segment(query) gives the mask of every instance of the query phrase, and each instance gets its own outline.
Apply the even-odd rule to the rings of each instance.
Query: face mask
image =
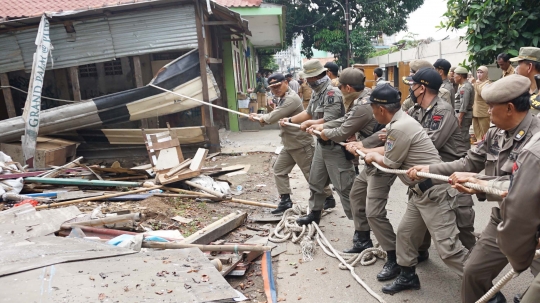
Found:
[[[324,77],[318,80],[314,81],[308,81],[308,83],[312,89],[313,88],[316,87],[325,82],[329,79],[328,76],[324,76]]]
[[[411,100],[413,101],[413,103],[417,104],[418,100],[417,98],[419,97],[415,96],[414,92],[419,88],[420,88],[420,85],[417,89],[413,90],[412,87],[409,88],[409,92]]]

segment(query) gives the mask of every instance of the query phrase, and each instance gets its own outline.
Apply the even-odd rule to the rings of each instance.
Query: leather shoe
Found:
[[[409,267],[401,266],[401,272],[393,283],[385,286],[381,289],[383,293],[392,295],[396,293],[400,292],[404,290],[411,290],[409,289],[420,290],[420,282],[415,272],[415,267]]]
[[[514,297],[514,303],[520,303],[522,298],[522,294],[516,294]]]
[[[387,251],[387,261],[384,265],[382,270],[377,274],[377,280],[380,281],[385,281],[390,280],[395,278],[399,275],[401,271],[401,267],[397,264],[396,251]]]
[[[284,194],[279,197],[281,197],[281,201],[280,202],[275,210],[271,211],[271,213],[276,215],[284,213],[286,210],[292,208],[292,201],[290,198],[290,194]]]
[[[425,250],[427,251],[419,251],[419,254],[417,258],[417,263],[420,263],[425,261],[429,259],[429,251]]]
[[[322,211],[311,211],[310,213],[297,219],[296,222],[300,225],[307,225],[313,222],[317,223],[318,225],[320,222],[320,220]]]
[[[372,239],[371,241],[370,235],[370,231],[355,231],[355,235],[357,234],[358,236],[357,241],[355,241],[352,248],[350,249],[344,250],[344,253],[360,253],[366,249],[368,248],[372,248],[373,246]],[[354,235],[353,237],[353,242],[354,240]]]
[[[504,295],[499,291],[489,300],[488,299],[488,303],[506,303],[507,301]]]
[[[332,208],[335,208],[336,204],[336,201],[332,195],[326,198],[325,201],[323,208],[325,210]]]

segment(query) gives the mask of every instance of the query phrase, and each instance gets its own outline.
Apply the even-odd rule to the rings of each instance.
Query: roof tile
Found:
[[[212,0],[215,2],[223,6],[228,7],[258,7],[262,4],[262,0]]]

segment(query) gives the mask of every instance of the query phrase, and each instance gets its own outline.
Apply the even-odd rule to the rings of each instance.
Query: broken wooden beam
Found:
[[[135,221],[135,222],[140,221],[143,217],[141,213],[133,213],[131,214],[121,215],[102,218],[94,220],[91,220],[75,222],[62,224],[62,228],[66,229],[81,226],[97,226],[109,224],[126,222]]]
[[[213,190],[198,184],[191,181],[184,181],[186,184],[192,187],[197,188],[204,191],[221,199],[227,199],[227,195]]]
[[[193,244],[207,244],[218,239],[223,236],[242,225],[247,217],[247,213],[243,212],[236,212],[228,215],[214,222],[184,239],[182,243]]]
[[[136,193],[148,191],[155,189],[159,189],[163,187],[159,184],[158,186],[154,186],[146,188],[142,188],[135,190],[124,192],[106,195],[96,197],[86,198],[79,199],[65,202],[56,203],[52,203],[47,205],[43,205],[35,207],[36,209],[40,209],[69,205],[83,202],[96,201],[97,201],[109,198],[114,197],[122,196],[131,194]]]
[[[65,185],[88,186],[115,187],[134,187],[141,186],[141,182],[135,182],[113,181],[91,180],[78,179],[58,178],[50,178],[32,177],[24,178],[25,182],[34,183],[50,184],[59,185]]]
[[[173,249],[198,248],[202,251],[223,251],[232,252],[255,251],[268,251],[273,248],[269,246],[249,245],[206,245],[188,244],[184,242],[179,243],[165,242],[159,242],[145,241],[142,245],[143,248]]]

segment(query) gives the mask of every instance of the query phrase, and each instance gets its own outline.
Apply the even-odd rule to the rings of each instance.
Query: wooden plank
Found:
[[[197,38],[199,55],[201,82],[202,80],[202,89],[203,101],[208,102],[210,101],[208,91],[208,83],[206,67],[206,51],[205,40],[203,34],[204,27],[202,23],[202,19],[205,16],[199,12],[201,12],[201,6],[200,2],[195,2],[195,13]],[[213,126],[212,120],[210,116],[210,111],[208,106],[201,106],[202,125],[207,126]]]
[[[205,24],[206,25],[212,26],[217,25],[235,25],[238,23],[235,21],[206,21]]]
[[[192,161],[192,159],[188,159],[184,161],[177,166],[171,169],[166,175],[166,177],[170,177],[176,173],[181,171],[183,169],[190,165]]]
[[[222,59],[214,58],[207,58],[207,63],[210,64],[220,64],[222,63]]]
[[[206,149],[199,148],[196,153],[193,159],[189,168],[193,171],[200,171],[204,163],[208,150]]]
[[[179,143],[177,139],[176,142],[172,141],[158,142],[152,142],[152,144],[151,146],[147,145],[147,148],[156,150],[163,150],[176,147],[180,144]]]
[[[158,156],[155,168],[156,171],[159,171],[172,168],[180,164],[180,161],[175,147],[165,149],[161,150]]]
[[[58,192],[56,200],[57,202],[71,200],[83,198],[87,198],[92,197],[101,196],[105,193],[103,192],[89,192],[77,191],[74,191],[70,192]]]
[[[199,171],[191,171],[190,169],[186,169],[175,175],[171,177],[166,177],[166,175],[164,174],[157,174],[156,177],[159,183],[163,185],[181,181],[193,178],[198,176],[202,173]]]
[[[236,213],[232,213],[225,217],[215,222],[196,232],[182,241],[182,243],[193,244],[208,244],[211,242],[216,240],[242,225],[247,217],[247,213],[243,212],[238,212]]]
[[[68,67],[69,71],[69,74],[71,82],[73,94],[73,97],[75,101],[82,101],[81,97],[79,80],[78,71],[78,66]]]
[[[25,178],[25,182],[34,183],[48,184],[65,185],[90,186],[118,187],[133,187],[140,186],[141,182],[134,182],[112,181],[91,180],[77,179],[53,178],[28,177],[30,178]]]
[[[135,79],[136,87],[140,87],[144,86],[143,81],[142,71],[141,67],[140,58],[139,56],[133,56],[134,74]]]
[[[2,89],[5,101],[7,111],[8,115],[9,118],[16,117],[16,112],[11,91],[11,90],[7,73],[1,73],[0,76],[0,80],[1,86],[9,86],[7,87]]]

